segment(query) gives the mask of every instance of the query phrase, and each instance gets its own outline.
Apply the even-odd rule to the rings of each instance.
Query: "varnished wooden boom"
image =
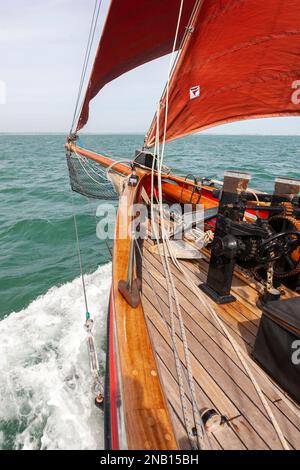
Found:
[[[77,146],[72,143],[68,143],[64,146],[72,152],[76,153],[94,161],[107,168],[113,165],[114,170],[121,173],[125,175],[129,175],[131,173],[131,169],[127,165],[120,163],[110,158],[96,153]],[[162,178],[166,180],[171,181],[183,185],[189,185],[194,186],[194,181],[180,176],[170,174],[162,173]],[[150,174],[152,169],[146,170],[140,169],[140,174]],[[207,190],[212,191],[212,188],[204,185]],[[155,170],[155,176],[157,173]],[[174,184],[172,188],[175,188]],[[188,189],[186,191],[190,193]],[[190,200],[190,196],[188,199]]]
[[[72,143],[68,143],[64,146],[72,152],[81,155],[98,163],[107,168],[113,165],[114,170],[123,174],[126,175],[130,174],[131,170],[128,166],[121,163],[118,163],[114,160],[102,155],[93,152],[82,148],[77,146]]]

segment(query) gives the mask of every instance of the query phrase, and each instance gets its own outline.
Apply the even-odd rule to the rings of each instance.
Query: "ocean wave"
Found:
[[[9,238],[13,236],[20,237],[24,240],[28,239],[31,240],[35,239],[54,244],[63,236],[68,235],[68,239],[70,233],[74,234],[74,220],[72,214],[67,217],[55,218],[29,218],[15,221],[15,223],[11,224],[7,229],[3,228],[0,234],[0,239]],[[77,214],[76,218],[81,227],[81,234],[87,234],[90,230],[92,226],[96,234],[95,222],[89,214]],[[92,220],[93,226],[91,223]]]
[[[97,449],[103,446],[103,417],[101,412],[95,408],[93,401],[92,384],[86,342],[86,334],[83,327],[85,314],[81,282],[79,278],[60,287],[53,287],[44,295],[36,299],[25,309],[17,313],[12,313],[0,322],[0,449]],[[105,358],[105,331],[106,316],[111,279],[111,264],[106,264],[85,278],[90,312],[95,321],[95,338],[100,364],[103,369]]]

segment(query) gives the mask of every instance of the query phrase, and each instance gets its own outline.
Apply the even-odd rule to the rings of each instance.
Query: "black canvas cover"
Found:
[[[253,352],[254,358],[296,401],[300,404],[300,296],[293,298],[275,301],[267,303],[263,311],[261,320]]]

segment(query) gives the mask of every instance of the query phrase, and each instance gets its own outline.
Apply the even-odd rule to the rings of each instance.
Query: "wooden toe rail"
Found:
[[[118,280],[126,279],[130,244],[130,237],[123,238],[119,236],[130,220],[128,211],[135,198],[135,188],[127,187],[121,199],[117,219],[113,258],[113,294],[115,318],[114,323],[115,350],[117,356],[119,384],[121,407],[128,449],[155,449],[162,450],[178,448],[168,410],[168,406],[163,394],[154,353],[148,332],[143,310],[141,305],[134,309],[127,303],[118,290]]]

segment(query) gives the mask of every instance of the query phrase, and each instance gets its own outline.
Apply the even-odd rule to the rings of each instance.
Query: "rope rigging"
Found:
[[[194,30],[193,22],[199,9],[203,5],[203,0],[196,0],[191,14],[189,22],[185,30],[185,34],[183,36],[179,46],[178,51],[174,60],[172,59],[170,60],[170,64],[168,76],[168,79],[162,94],[159,106],[161,104],[169,86],[171,78],[173,75],[178,62],[180,58],[181,53],[190,35]],[[153,118],[149,129],[145,136],[144,142],[146,143],[148,137],[152,129],[157,118],[157,114],[160,111],[157,111]],[[174,42],[173,50],[170,57],[174,57],[174,53],[175,53],[178,35],[178,29],[180,24],[179,22],[176,34],[176,42]]]
[[[99,371],[99,364],[96,350],[95,346],[95,342],[93,334],[93,330],[94,322],[90,315],[87,296],[86,287],[84,276],[79,235],[76,214],[73,194],[71,191],[73,216],[76,240],[76,244],[79,264],[83,295],[85,307],[85,320],[84,327],[87,334],[87,341],[90,365],[91,371],[93,378],[93,386],[95,394],[95,402],[96,406],[102,409],[104,400],[104,389],[101,377]]]
[[[201,292],[185,269],[181,265],[174,254],[164,226],[164,222],[162,200],[162,183],[161,172],[164,158],[167,126],[170,77],[171,67],[169,74],[165,90],[165,105],[164,124],[162,144],[162,148],[160,153],[159,129],[160,115],[159,117],[161,107],[159,102],[156,115],[156,136],[155,140],[154,153],[157,157],[158,163],[157,167],[158,179],[158,198],[160,214],[162,236],[161,241],[163,248],[164,255],[163,257],[159,248],[158,250],[165,274],[168,289],[171,327],[171,333],[174,337],[173,313],[171,289],[173,294],[180,324],[185,360],[188,373],[189,384],[192,400],[193,416],[197,432],[198,443],[201,449],[204,428],[197,404],[195,393],[194,383],[189,356],[189,351],[186,337],[184,324],[181,313],[173,277],[169,264],[168,253],[174,265],[175,265],[190,283],[194,292],[201,302],[205,306],[215,322],[219,325],[232,346],[244,369],[251,381],[259,397],[272,424],[284,450],[290,450],[289,446],[279,425],[264,395],[247,362],[252,360],[249,358],[246,359],[239,346],[231,335],[215,310],[209,303],[205,295]],[[153,221],[154,168],[154,164],[152,167],[151,190],[151,217]],[[183,409],[185,421],[189,437],[194,448],[195,444],[189,429],[189,419],[186,415],[186,409],[183,401]],[[175,362],[178,354],[176,347],[176,339],[172,338],[175,358]],[[180,390],[182,386],[179,367],[176,366],[179,382]],[[155,231],[156,242],[160,243],[158,235]],[[200,5],[199,3],[195,13]]]
[[[173,284],[173,278],[169,266],[168,253],[174,265],[184,276],[189,282],[195,294],[208,311],[214,320],[221,328],[233,348],[245,371],[252,383],[261,401],[278,437],[284,450],[290,449],[286,439],[267,401],[247,362],[251,362],[251,358],[245,356],[237,343],[231,335],[215,310],[207,300],[206,296],[199,289],[187,271],[181,265],[173,251],[164,227],[164,223],[162,203],[161,165],[164,155],[164,140],[163,143],[163,150],[159,156],[159,130],[158,126],[159,116],[159,112],[157,115],[157,137],[155,146],[160,164],[158,167],[158,186],[160,213],[162,236],[162,242],[164,253],[164,260],[159,249],[158,250],[163,266],[166,264],[166,268],[165,272],[169,291],[169,284],[170,282],[173,293],[179,318],[181,318],[180,308],[177,304],[178,300],[175,292],[176,288]],[[182,336],[182,340],[185,344],[184,348],[186,356],[185,358],[187,367],[192,375],[188,358],[189,354],[186,339],[184,332],[184,324],[180,324]],[[192,398],[194,417],[196,423],[200,424],[201,430],[201,422],[197,421],[197,410],[199,410],[193,397]],[[192,397],[194,393],[193,376],[191,375],[189,383]],[[161,243],[157,235],[156,240],[158,244]],[[153,196],[150,203],[153,204]],[[173,314],[170,308],[170,316]]]
[[[118,201],[118,195],[115,187],[108,175],[107,171],[95,162],[89,160],[78,153],[74,147],[72,152],[67,152],[66,156],[68,167],[71,186],[72,190],[87,197],[102,200],[107,200]]]
[[[185,424],[191,445],[193,449],[203,448],[205,437],[210,447],[210,444],[205,432],[204,425],[200,414],[195,391],[194,380],[187,341],[184,323],[176,289],[167,254],[166,240],[167,240],[164,220],[161,176],[165,146],[165,142],[168,112],[169,86],[174,55],[176,47],[184,0],[181,0],[178,19],[171,58],[166,89],[166,94],[165,117],[163,139],[161,153],[160,151],[159,138],[160,102],[158,103],[156,117],[156,138],[155,142],[154,153],[157,157],[158,189],[158,201],[162,235],[162,244],[164,255],[158,250],[161,262],[164,270],[167,286],[169,302],[170,330],[180,393],[181,401]],[[186,404],[186,400],[179,356],[176,341],[176,331],[173,304],[173,298],[179,320],[181,336],[184,348],[184,356],[187,373],[187,377],[191,398],[194,427],[191,423]],[[154,212],[154,166],[155,160],[153,160],[151,179],[151,220],[155,221]],[[156,229],[156,224],[154,224],[154,234],[159,248],[160,241],[159,234]]]
[[[72,194],[72,204],[74,225],[76,238],[77,252],[79,263],[85,309],[85,329],[87,333],[87,341],[89,356],[91,370],[94,382],[94,390],[96,394],[95,401],[96,406],[102,408],[104,397],[104,389],[99,372],[99,365],[94,341],[93,330],[94,323],[90,316],[85,282],[78,229],[74,203],[73,192]],[[81,96],[86,77],[87,70],[89,62],[102,2],[102,0],[95,0],[94,6],[84,58],[77,97],[70,131],[70,136],[72,136],[74,131],[74,127],[79,117],[83,105],[79,106]],[[105,199],[113,199],[116,198],[104,190],[112,185],[109,181],[108,170],[104,170],[98,165],[96,170],[87,159],[81,157],[75,150],[74,154],[80,166],[90,181],[96,184],[100,188],[100,199],[106,196]],[[86,196],[90,205],[89,196],[99,198],[99,191],[89,191],[79,174],[74,167],[73,156],[71,152],[67,152],[67,159],[72,189]],[[111,257],[112,253],[106,240],[105,241],[106,245]]]
[[[90,58],[91,51],[94,40],[97,25],[101,7],[102,3],[102,0],[95,0],[94,8],[92,16],[87,44],[85,52],[82,70],[80,79],[78,92],[73,116],[72,123],[70,131],[70,136],[73,132],[75,123],[79,117],[82,105],[79,109],[79,104],[82,91],[86,76],[86,74]]]
[[[154,158],[151,175],[151,218],[153,222],[152,226],[158,247],[158,252],[165,276],[168,295],[169,317],[169,324],[160,305],[161,314],[170,333],[172,343],[184,420],[189,439],[193,448],[204,448],[205,443],[211,447],[198,406],[189,347],[179,299],[169,259],[188,281],[195,294],[221,329],[229,341],[239,360],[245,372],[251,381],[284,449],[289,451],[289,445],[250,367],[252,360],[245,354],[232,336],[214,308],[208,301],[206,296],[200,291],[191,276],[178,260],[171,245],[165,226],[163,203],[162,180],[162,173],[165,150],[169,105],[169,92],[171,76],[174,71],[180,52],[174,62],[174,55],[176,48],[184,1],[181,0],[167,82],[163,95],[165,102],[165,106],[161,108],[161,100],[158,104],[156,115],[156,134],[154,150],[157,164],[157,176],[158,192],[155,191],[154,178]],[[72,194],[74,225],[75,229],[77,248],[86,314],[85,324],[90,362],[98,406],[103,403],[103,387],[100,376],[98,360],[95,348],[93,333],[93,321],[90,316],[85,284],[77,223],[73,198]],[[89,62],[102,0],[96,0],[94,8],[79,86],[70,134],[73,132],[75,123],[80,113],[79,104]],[[78,162],[89,179],[101,187],[106,185],[98,179],[108,178],[108,174],[114,164],[106,172],[100,168],[95,170],[86,159],[75,152]],[[177,346],[177,336],[175,318],[175,311],[177,315],[183,347],[184,359],[192,409],[192,420],[187,407],[187,398],[184,385],[183,376],[184,371]],[[154,198],[158,204],[158,210],[161,222],[158,231],[155,223]],[[160,145],[160,116],[162,108],[164,112],[163,137]],[[204,244],[212,240],[212,232],[203,235]],[[191,19],[195,17],[202,2],[199,0],[196,5]],[[182,43],[185,43],[187,34],[192,32],[192,20]],[[198,185],[195,180],[193,191],[196,191]],[[258,202],[257,193],[247,190],[252,193]],[[142,256],[140,247],[135,238],[136,245]],[[158,297],[156,292],[153,287],[154,294]]]
[[[174,265],[184,276],[191,286],[195,294],[208,311],[214,320],[221,328],[228,339],[243,367],[246,373],[250,379],[259,397],[272,424],[284,450],[291,450],[284,435],[266,399],[248,364],[248,362],[252,365],[252,359],[245,354],[229,332],[223,321],[207,300],[206,296],[202,293],[194,282],[190,275],[183,267],[174,254],[168,237],[164,228],[164,220],[161,213],[161,228],[163,233],[161,242],[163,246],[165,261],[163,258],[159,249],[158,252],[160,255],[162,264],[168,264],[168,253]],[[158,175],[159,194],[160,206],[162,201],[161,178],[161,174]],[[167,270],[171,284],[172,284],[172,277],[167,266]],[[176,296],[174,292],[175,286],[172,286],[174,297],[176,300]],[[183,334],[182,338],[183,342],[187,342]],[[156,240],[159,245],[160,241],[157,236]],[[192,394],[193,392],[193,385],[190,385]],[[168,282],[168,277],[166,274],[167,284]]]

